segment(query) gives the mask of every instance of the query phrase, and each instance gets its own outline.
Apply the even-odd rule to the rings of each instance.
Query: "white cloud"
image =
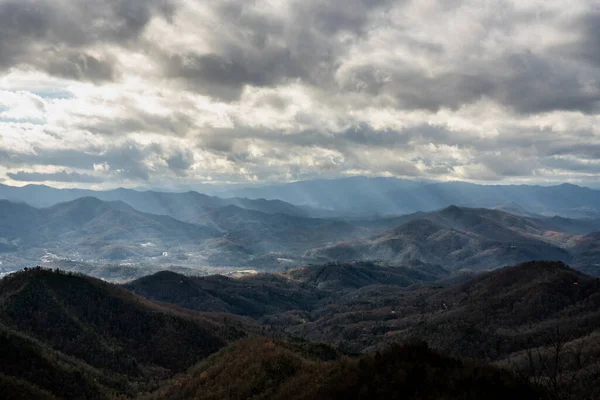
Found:
[[[57,15],[68,2],[40,2],[37,13],[26,7],[31,1],[0,0],[0,21],[22,20],[0,32],[0,145],[0,179],[13,184],[23,184],[16,179],[64,179],[63,185],[95,186],[185,184],[205,182],[259,182],[304,179],[317,176],[376,175],[517,182],[563,180],[588,182],[600,176],[596,160],[600,158],[600,63],[593,50],[600,50],[596,24],[600,17],[587,1],[465,1],[353,0],[349,2],[289,1],[173,1],[130,2],[95,0],[97,10],[73,9],[78,18],[70,27],[58,25]],[[97,24],[109,15],[117,24],[111,28]]]

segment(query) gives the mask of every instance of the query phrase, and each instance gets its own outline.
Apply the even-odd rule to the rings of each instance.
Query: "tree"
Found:
[[[516,371],[528,378],[535,385],[546,390],[551,400],[568,400],[580,397],[581,389],[580,385],[585,375],[590,374],[586,367],[590,365],[591,359],[586,350],[588,343],[582,339],[575,340],[571,330],[562,328],[557,325],[548,331],[543,342],[547,346],[536,346],[531,338],[528,341],[528,347],[521,356],[521,365],[513,365]]]

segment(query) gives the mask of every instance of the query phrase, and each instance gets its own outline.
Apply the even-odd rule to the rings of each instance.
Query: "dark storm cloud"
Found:
[[[333,93],[356,92],[371,97],[385,96],[394,99],[394,105],[403,109],[420,109],[434,111],[444,108],[456,109],[484,98],[492,99],[522,114],[567,110],[595,113],[600,99],[600,82],[586,70],[555,52],[534,52],[508,48],[503,50],[500,57],[493,60],[464,55],[471,58],[468,64],[448,64],[446,72],[432,75],[429,71],[416,67],[411,59],[383,65],[377,58],[352,67],[340,83],[335,77],[352,43],[366,39],[371,29],[384,28],[374,23],[376,17],[386,12],[390,6],[400,7],[404,1],[353,0],[342,7],[336,2],[293,2],[290,7],[291,19],[267,18],[254,12],[252,3],[224,2],[216,8],[218,24],[227,35],[216,35],[210,39],[216,51],[202,54],[190,52],[165,57],[162,62],[166,75],[180,80],[198,92],[226,101],[237,100],[245,86],[272,87],[297,80]],[[408,31],[397,39],[399,43],[387,43],[390,49],[397,44],[418,54],[442,56],[450,51],[444,45],[412,36]],[[599,42],[597,15],[583,19],[581,46],[594,58]],[[507,17],[485,21],[490,31],[510,32],[519,24],[531,23],[533,15],[522,15],[511,10]],[[441,9],[458,7],[459,3],[448,2]]]
[[[581,71],[571,64],[560,59],[550,60],[530,53],[512,55],[501,64],[499,69],[495,70],[497,76],[508,73],[508,77],[497,80],[497,89],[490,95],[519,112],[528,113],[538,113],[558,110],[579,111],[586,113],[597,112],[600,99],[600,81],[590,76],[581,75]]]
[[[383,0],[351,0],[342,7],[332,2],[295,2],[291,7],[292,20],[285,21],[274,18],[269,19],[252,11],[252,3],[240,2],[224,2],[216,7],[220,27],[227,35],[216,34],[212,39],[214,48],[219,52],[201,54],[188,52],[164,57],[163,64],[167,76],[183,80],[185,84],[201,93],[223,100],[229,101],[237,99],[246,85],[261,87],[275,86],[298,79],[308,84],[320,86],[329,86],[333,84],[333,75],[339,65],[339,57],[347,51],[335,35],[343,31],[356,36],[364,34],[363,30],[369,19],[369,15],[390,2]]]
[[[367,124],[362,123],[333,135],[333,141],[343,140],[349,142],[349,145],[356,144],[365,146],[384,147],[393,147],[405,145],[409,142],[410,136],[397,131],[387,130],[376,130]]]
[[[436,111],[444,107],[455,109],[464,104],[479,100],[483,96],[494,91],[494,82],[488,77],[460,72],[448,73],[435,77],[427,77],[425,71],[401,64],[392,66],[378,66],[374,64],[367,64],[355,67],[349,72],[350,78],[342,83],[342,90],[362,93],[373,96],[388,95],[395,99],[397,106],[406,109],[424,109],[432,111]]]
[[[8,172],[7,176],[16,181],[31,182],[59,182],[82,183],[102,183],[105,179],[87,174],[82,174],[75,172],[68,172],[64,171],[53,173],[39,173],[33,172],[19,171],[15,173]]]
[[[193,153],[189,151],[178,151],[166,159],[166,162],[169,168],[179,175],[185,175],[186,171],[193,165],[195,161]]]
[[[573,22],[572,28],[578,33],[578,37],[574,42],[567,45],[562,45],[557,48],[558,52],[573,57],[577,57],[586,61],[597,67],[600,67],[600,10],[597,9],[592,12],[585,15]]]
[[[579,142],[580,135],[574,135],[569,142],[565,143],[560,142],[551,144],[546,152],[547,155],[556,156],[572,155],[577,157],[591,159],[600,159],[600,144],[596,143],[586,142],[583,143]],[[592,140],[583,136],[582,141]]]
[[[350,32],[359,35],[364,34],[366,25],[369,23],[369,16],[371,13],[384,11],[386,7],[391,4],[399,5],[406,2],[403,0],[399,1],[383,0],[349,0],[345,1],[343,6],[333,1],[328,2],[324,2],[317,0],[296,2],[293,11],[295,15],[298,15],[300,20],[304,21],[309,25],[328,35],[332,35],[342,32]]]
[[[294,57],[289,50],[281,47],[274,47],[252,54],[242,48],[230,48],[227,55],[209,54],[204,55],[192,54],[177,55],[169,58],[166,62],[166,72],[170,77],[183,79],[187,84],[199,91],[224,100],[233,100],[239,97],[241,91],[246,84],[259,87],[274,86],[288,79],[307,76],[307,72],[302,70],[302,66],[299,60]]]
[[[0,68],[7,68],[17,65],[28,65],[58,76],[74,79],[100,81],[112,79],[115,75],[111,60],[100,59],[88,53],[88,46],[109,44],[122,45],[138,37],[153,16],[158,14],[168,19],[174,11],[172,4],[165,0],[91,0],[87,1],[47,0],[0,0]]]
[[[523,114],[567,110],[596,113],[600,99],[600,84],[597,77],[564,56],[575,55],[600,67],[600,12],[593,12],[580,18],[573,28],[580,36],[574,44],[542,53],[505,48],[500,58],[479,60],[475,56],[466,64],[448,65],[446,73],[434,74],[415,66],[412,60],[397,61],[391,65],[380,65],[381,59],[370,59],[365,63],[355,65],[341,82],[336,82],[335,75],[353,43],[366,39],[372,30],[385,28],[386,19],[377,19],[394,7],[402,7],[406,1],[375,0],[350,0],[342,6],[338,2],[292,1],[289,5],[289,15],[265,15],[256,11],[253,3],[237,1],[219,1],[211,4],[217,29],[210,37],[203,38],[213,50],[203,53],[173,49],[169,55],[156,51],[152,53],[166,77],[181,81],[185,88],[226,101],[237,100],[245,86],[274,87],[297,80],[333,93],[356,92],[371,97],[385,96],[394,99],[394,105],[403,109],[420,109],[434,111],[444,108],[455,109],[488,97]],[[0,0],[0,67],[27,64],[65,78],[98,82],[115,79],[118,75],[115,60],[108,55],[90,54],[91,45],[135,46],[131,40],[138,38],[153,17],[158,16],[171,20],[176,10],[173,2],[164,0],[94,0],[83,2],[36,0]],[[417,39],[407,30],[397,39],[402,48],[414,50],[416,54],[444,55],[451,50],[434,40]],[[504,9],[505,18],[493,18],[485,21],[490,31],[511,32],[517,24],[531,23],[533,16]],[[439,12],[459,10],[459,2],[443,2]]]
[[[597,112],[600,100],[600,80],[591,76],[583,75],[576,65],[562,59],[551,59],[529,52],[511,54],[495,61],[493,65],[482,65],[472,71],[447,73],[434,77],[427,76],[425,71],[412,69],[404,65],[388,66],[365,65],[356,67],[351,74],[351,78],[344,83],[343,89],[373,95],[389,95],[396,99],[397,105],[405,109],[423,109],[434,111],[444,108],[455,109],[483,98],[490,98],[511,108],[519,113],[538,113],[558,110],[577,111],[588,113]]]
[[[82,81],[89,80],[93,82],[110,81],[115,77],[115,72],[113,66],[113,62],[99,59],[90,55],[79,53],[70,53],[65,54],[54,54],[46,66],[46,70],[49,74],[73,80],[78,80]]]

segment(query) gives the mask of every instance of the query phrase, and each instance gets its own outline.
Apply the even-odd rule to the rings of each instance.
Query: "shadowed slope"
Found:
[[[538,394],[526,383],[515,378],[507,373],[493,368],[464,363],[458,360],[447,358],[431,351],[424,345],[395,346],[380,353],[358,357],[339,356],[334,360],[325,360],[298,347],[284,343],[256,338],[237,343],[219,352],[168,386],[154,394],[150,399],[195,400],[234,398],[239,399],[357,399],[361,398],[378,399],[476,399],[537,398]]]
[[[39,269],[35,269],[10,275],[0,281],[0,323],[10,328],[37,339],[51,347],[66,354],[76,357],[97,368],[132,376],[142,376],[154,367],[167,371],[181,371],[226,344],[227,340],[240,337],[241,332],[218,325],[209,319],[198,315],[189,316],[152,303],[121,288],[92,278]]]

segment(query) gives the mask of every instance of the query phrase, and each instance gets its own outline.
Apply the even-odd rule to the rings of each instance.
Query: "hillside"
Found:
[[[232,341],[244,335],[243,331],[218,321],[215,316],[186,312],[152,303],[121,288],[92,278],[35,268],[5,277],[0,282],[0,317],[1,337],[14,352],[3,353],[4,358],[2,374],[29,381],[34,385],[62,397],[61,393],[51,392],[64,387],[58,383],[44,382],[51,376],[46,370],[52,370],[63,379],[78,379],[82,381],[80,390],[100,391],[95,383],[97,379],[112,391],[131,392],[138,385],[152,387],[158,380],[185,369]],[[43,373],[26,375],[20,368],[37,359]],[[33,355],[24,359],[11,359],[11,354],[23,354],[27,350]]]
[[[334,219],[298,217],[285,214],[269,214],[243,209],[234,205],[209,211],[200,217],[204,224],[213,226],[226,233],[227,239],[256,253],[274,251],[296,253],[311,246],[335,242],[337,240],[361,237],[371,232],[358,224]]]
[[[410,260],[420,260],[428,263],[441,265],[452,270],[465,268],[474,270],[489,269],[531,260],[558,260],[568,262],[572,260],[572,254],[562,247],[573,235],[567,232],[551,230],[557,228],[544,220],[518,216],[497,210],[473,209],[452,206],[442,210],[421,215],[372,238],[346,242],[327,247],[308,250],[306,257],[326,261],[330,260],[349,261],[369,258],[395,262],[404,262]]]
[[[52,207],[41,210],[41,216],[36,228],[48,236],[65,235],[75,237],[82,235],[94,238],[98,237],[112,239],[126,239],[132,242],[141,242],[153,239],[166,240],[199,240],[209,238],[218,235],[216,231],[180,221],[170,217],[145,213],[138,211],[122,202],[104,202],[98,199],[85,197],[66,203],[62,203]]]
[[[435,266],[417,263],[402,267],[379,266],[366,263],[338,263],[303,267],[287,271],[280,275],[291,281],[288,285],[301,285],[303,295],[316,294],[313,300],[294,305],[287,293],[282,295],[281,287],[284,282],[277,274],[269,281],[267,274],[256,278],[262,285],[262,294],[244,302],[249,305],[259,296],[261,304],[269,304],[261,312],[250,314],[267,328],[267,332],[327,343],[350,353],[384,350],[395,344],[410,341],[415,337],[425,341],[433,348],[456,357],[467,357],[491,362],[526,375],[545,374],[539,363],[550,365],[553,347],[559,337],[562,344],[560,357],[561,379],[568,380],[571,373],[578,378],[560,389],[579,394],[577,398],[588,398],[584,394],[596,393],[592,384],[595,372],[600,366],[600,280],[581,273],[559,262],[530,262],[485,273],[448,276],[447,272]],[[171,274],[172,279],[164,279],[160,275],[148,278],[154,284],[132,289],[149,297],[153,293],[170,294],[160,299],[201,310],[211,305],[210,301],[196,294],[197,288],[189,295],[186,290],[177,291],[172,281],[181,278]],[[226,281],[225,285],[214,285],[211,290],[211,299],[243,299],[244,290],[257,290],[249,278],[237,279],[237,285],[217,277],[205,281]],[[534,371],[526,361],[527,353],[536,357]],[[159,280],[165,280],[167,289],[161,293]],[[192,299],[200,299],[190,304],[185,303]],[[172,293],[182,293],[180,299]],[[303,298],[295,293],[292,298]]]
[[[549,371],[556,369],[562,398],[595,399],[599,394],[596,382],[600,366],[600,280],[583,274],[557,262],[531,262],[453,281],[449,280],[406,288],[390,285],[371,285],[334,297],[328,302],[308,312],[297,313],[295,318],[289,313],[265,317],[262,322],[274,325],[288,334],[328,343],[350,352],[382,350],[396,343],[418,338],[425,341],[432,347],[453,356],[484,360],[528,376],[535,376],[539,383],[548,378]]]
[[[595,232],[586,235],[582,235],[571,238],[567,244],[567,248],[575,255],[574,261],[582,267],[579,267],[584,271],[592,274],[596,274],[600,266],[600,232]]]
[[[453,282],[414,286],[407,288],[391,285],[371,285],[335,297],[307,313],[274,315],[263,318],[263,322],[276,326],[290,334],[328,343],[351,352],[384,349],[395,343],[417,338],[447,354],[490,361],[527,375],[545,376],[544,368],[560,368],[565,392],[578,392],[577,398],[594,399],[600,392],[594,383],[600,367],[600,280],[580,273],[561,263],[532,262],[502,269]],[[557,343],[561,343],[559,365],[555,360],[553,352]],[[526,357],[535,358],[533,368]]]
[[[205,277],[188,277],[170,272],[160,273],[131,282],[124,287],[151,299],[168,302],[200,311],[225,311],[254,317],[266,324],[292,334],[343,346],[352,351],[359,351],[413,335],[430,340],[432,345],[455,355],[494,359],[518,350],[528,337],[536,339],[536,343],[544,343],[541,336],[546,326],[559,322],[578,338],[591,333],[600,325],[599,301],[600,297],[600,280],[585,275],[557,262],[531,262],[473,276],[447,278],[449,273],[439,267],[418,263],[408,266],[379,266],[367,263],[332,264],[291,269],[282,274],[265,274],[234,279],[219,276]],[[463,331],[466,326],[470,327],[473,340],[481,342],[463,341]]]
[[[0,340],[8,351],[0,352],[5,367],[0,370],[0,388],[9,388],[41,398],[74,398],[59,391],[62,386],[77,385],[76,391],[92,398],[139,394],[146,399],[169,399],[274,398],[363,398],[412,398],[450,398],[480,398],[484,390],[503,396],[517,396],[543,389],[541,381],[533,380],[538,389],[525,383],[525,377],[548,376],[537,364],[559,362],[561,385],[551,389],[581,399],[593,399],[598,393],[594,381],[600,353],[600,281],[557,262],[532,262],[476,275],[452,276],[438,266],[418,263],[396,266],[357,263],[308,266],[274,274],[262,274],[233,279],[221,276],[190,277],[166,271],[119,286],[86,277],[39,269],[16,273],[0,281]],[[553,361],[552,350],[559,339],[562,346],[559,361]],[[484,365],[489,362],[520,374],[519,380],[509,373]],[[168,302],[194,310],[228,312],[232,314],[210,314],[177,308]],[[22,358],[13,354],[28,354],[34,368],[27,370]],[[255,337],[236,342],[246,334],[263,333],[271,338]],[[527,362],[527,353],[535,357],[533,368]],[[160,302],[152,303],[126,289]],[[426,342],[434,351],[414,340]],[[459,361],[465,357],[479,361]]]
[[[280,273],[260,274],[236,278],[231,278],[218,275],[199,277],[193,277],[166,271],[161,272],[126,283],[123,287],[151,300],[172,303],[179,306],[196,310],[226,312],[258,318],[294,310],[310,311],[330,302],[341,293],[369,285],[384,284],[405,287],[416,283],[431,282],[448,275],[441,267],[421,264],[410,266],[389,266],[383,267],[367,262],[350,264],[331,264],[296,268]]]
[[[568,328],[573,337],[582,337],[592,333],[600,324],[600,280],[578,272],[559,262],[531,262],[482,274],[449,277],[446,271],[437,266],[415,263],[409,266],[380,266],[370,263],[340,263],[302,267],[279,274],[265,274],[234,279],[218,276],[193,278],[169,272],[160,273],[131,282],[124,287],[146,297],[201,311],[225,311],[251,316],[270,326],[292,334],[341,346],[353,352],[393,343],[395,339],[415,336],[428,339],[433,346],[456,355],[490,359],[496,359],[516,351],[530,338],[535,338],[536,343],[544,344],[541,336],[545,329],[555,323]],[[473,341],[464,341],[464,327],[469,327]]]
[[[439,266],[426,264],[416,261],[407,266],[380,266],[367,262],[341,263],[331,263],[318,266],[312,266],[296,268],[285,272],[285,276],[323,290],[338,291],[353,290],[372,285],[392,285],[406,287],[416,283],[427,282],[432,282],[448,276],[448,272]]]
[[[151,300],[167,302],[195,310],[205,311],[226,312],[255,317],[292,310],[313,308],[325,294],[306,285],[302,285],[276,275],[263,274],[235,279],[217,275],[204,277],[191,277],[171,272],[160,272],[153,275],[141,278],[124,285],[124,287]]]
[[[180,245],[192,247],[200,245],[203,241],[223,235],[215,229],[186,223],[167,216],[147,214],[136,210],[122,202],[104,202],[95,198],[84,197],[67,203],[62,203],[49,208],[36,209],[26,205],[3,201],[0,206],[0,252],[13,253],[38,264],[45,254],[52,253],[54,257],[69,259],[100,260],[112,261],[130,259],[140,260],[159,256],[169,249]]]
[[[376,354],[358,357],[338,356],[330,360],[331,350],[325,358],[321,352],[315,354],[303,347],[261,338],[255,338],[237,343],[221,351],[147,399],[198,400],[233,398],[238,399],[359,399],[473,399],[538,398],[543,392],[536,391],[527,383],[501,370],[472,363],[466,363],[439,355],[422,344],[395,346]]]
[[[125,382],[106,376],[99,371],[90,367],[84,363],[54,350],[32,339],[10,330],[0,327],[0,391],[5,399],[29,399],[52,400],[68,398],[109,399],[111,394],[120,391],[126,393],[130,392]]]

